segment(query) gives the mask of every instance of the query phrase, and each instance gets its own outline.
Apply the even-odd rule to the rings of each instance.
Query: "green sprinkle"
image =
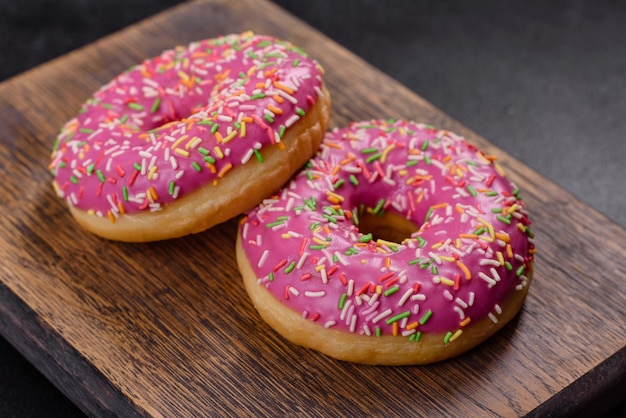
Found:
[[[263,93],[258,93],[256,94],[251,96],[251,99],[254,100],[264,98],[267,96]]]
[[[503,209],[501,208],[492,208],[491,211],[493,213],[502,213]]]
[[[127,106],[134,110],[140,111],[144,109],[142,105],[138,103],[134,102],[129,102]]]
[[[408,261],[408,264],[411,265],[415,265],[420,263],[422,259],[418,258],[416,259],[415,259]]]
[[[89,134],[94,132],[94,130],[89,128],[80,128],[79,131],[81,133],[85,133]]]
[[[377,202],[377,204],[372,211],[372,213],[377,214],[382,211],[381,210],[386,202],[387,201],[383,198]]]
[[[273,123],[274,122],[274,118],[271,116],[267,114],[265,114],[264,117],[264,119],[270,123]]]
[[[213,164],[216,162],[215,158],[212,157],[208,155],[204,157],[203,156],[203,160],[206,162]]]
[[[99,170],[96,170],[96,173],[101,182],[103,183],[107,180],[106,179],[103,174],[101,170],[97,169]]]
[[[214,124],[211,129],[211,133],[214,134],[219,130],[219,126],[218,124]]]
[[[405,311],[386,320],[386,324],[389,325],[400,320],[409,316],[410,316],[410,311]]]
[[[133,166],[137,171],[141,171],[141,165],[138,163],[134,163]]]
[[[262,163],[264,160],[261,154],[257,149],[253,149],[253,151],[258,161]]]
[[[266,224],[266,228],[272,228],[276,226],[283,225],[284,223],[284,221],[276,221],[274,222],[268,223]]]
[[[327,248],[327,245],[311,245],[309,248],[313,250],[321,250]]]
[[[473,234],[478,235],[480,235],[484,233],[485,231],[486,233],[486,228],[482,227],[479,228],[473,232]]]
[[[371,233],[368,233],[368,234],[361,236],[359,240],[362,243],[366,243],[371,241],[373,237]]]
[[[510,225],[511,222],[509,218],[502,216],[497,216],[496,218],[502,222],[508,225]]]
[[[268,280],[271,282],[275,281],[274,280],[274,272],[270,272],[268,276]]]
[[[382,335],[382,331],[380,327],[377,326],[375,330],[375,334],[378,338],[379,337]]]
[[[198,172],[201,172],[202,168],[198,162],[194,161],[192,164],[193,168]]]
[[[470,185],[468,185],[467,188],[468,191],[472,197],[476,197],[477,195],[477,193],[475,189]]]
[[[325,214],[322,214],[322,216],[330,222],[333,223],[337,223],[337,218],[336,220],[333,216]]]
[[[294,58],[292,65],[294,66],[292,67],[296,67],[300,64],[300,60],[296,58],[295,60]]]
[[[122,192],[124,201],[128,201],[129,199],[129,194],[127,185],[122,187]]]
[[[394,285],[394,286],[388,289],[383,293],[385,297],[386,296],[389,296],[395,293],[400,290],[400,289],[399,285]]]
[[[418,160],[408,160],[405,165],[408,167],[409,166],[413,166],[418,164]]]
[[[371,154],[380,153],[380,152],[379,148],[375,147],[370,147],[372,148],[365,148],[361,150],[361,153],[366,154]]]
[[[357,178],[352,174],[350,174],[349,179],[349,180],[354,186],[358,186],[359,184],[359,182]]]
[[[339,179],[333,186],[334,189],[336,190],[345,184],[345,180],[343,179]]]
[[[127,114],[123,115],[119,122],[122,124],[125,124],[127,121],[129,116]]]
[[[151,113],[155,113],[159,109],[161,101],[161,98],[159,97],[157,97],[154,101],[151,107]]]
[[[448,344],[453,334],[450,330],[444,337],[444,344]]]
[[[292,272],[295,269],[296,265],[296,261],[292,261],[284,270],[286,274],[288,274]]]
[[[382,153],[377,153],[379,154],[376,154],[369,156],[366,160],[367,163],[371,163],[379,159],[382,155]]]
[[[174,181],[170,181],[168,191],[170,195],[173,195],[175,190],[175,183]]]
[[[425,155],[424,158],[424,162],[428,165],[432,164],[431,163],[431,160],[429,156],[427,155]]]
[[[87,172],[90,176],[92,174],[95,168],[95,164],[93,163],[91,163],[87,168]]]
[[[438,269],[434,263],[431,267],[431,273],[434,275],[438,274]]]
[[[283,138],[284,134],[286,130],[286,127],[283,125],[281,125],[279,129],[279,137],[282,138]]]
[[[204,125],[213,125],[213,121],[209,119],[204,119],[198,122],[197,123],[197,124]]]
[[[295,110],[298,115],[302,117],[305,115],[305,111],[298,107]]]
[[[432,310],[428,310],[422,317],[419,321],[420,324],[423,325],[431,318],[432,314]]]
[[[340,298],[338,306],[338,309],[342,310],[344,308],[347,297],[347,294],[345,293],[343,293]]]
[[[426,215],[423,223],[427,223],[429,219],[433,212],[433,208],[431,207],[430,207]]]
[[[70,176],[70,181],[75,184],[77,184],[79,180],[74,176]]]
[[[427,241],[423,238],[419,236],[416,237],[416,238],[418,242],[418,246],[421,248],[422,248],[426,245]]]
[[[494,191],[489,191],[484,194],[489,197],[493,197],[498,195],[498,193]]]
[[[427,140],[425,140],[422,145],[421,148],[422,151],[424,151],[428,148],[429,144],[429,141]]]
[[[422,332],[423,331],[418,331],[418,332],[414,334],[415,336],[414,342],[415,340],[415,342],[419,342],[421,340]]]
[[[505,267],[506,267],[508,271],[512,271],[513,268],[510,262],[506,261],[508,262],[505,262]]]
[[[517,270],[516,273],[517,277],[520,277],[523,273],[525,269],[525,265],[521,265]]]

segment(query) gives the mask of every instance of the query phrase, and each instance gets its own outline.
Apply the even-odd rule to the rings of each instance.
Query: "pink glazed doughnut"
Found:
[[[237,258],[247,291],[262,318],[286,339],[338,359],[367,364],[387,365],[426,364],[456,356],[474,347],[502,327],[519,312],[531,282],[535,249],[525,208],[516,187],[509,182],[494,157],[484,154],[455,134],[412,122],[379,120],[357,123],[327,134],[318,153],[284,189],[248,213],[240,223],[237,245]]]
[[[126,71],[98,90],[83,106],[79,114],[63,127],[54,146],[50,168],[54,176],[53,184],[58,195],[66,200],[75,219],[88,230],[105,238],[127,241],[148,241],[166,239],[202,231],[252,208],[268,195],[275,192],[316,152],[327,128],[330,110],[330,97],[324,85],[322,67],[298,48],[286,42],[248,32],[195,42],[187,46],[169,50]]]

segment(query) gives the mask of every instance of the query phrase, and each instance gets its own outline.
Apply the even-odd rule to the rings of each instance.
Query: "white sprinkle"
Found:
[[[264,250],[257,264],[257,267],[260,268],[263,266],[268,256],[269,251],[268,250]],[[244,239],[246,234],[244,232]],[[246,226],[248,225],[246,222]],[[245,232],[247,232],[246,230]]]
[[[392,314],[392,310],[390,309],[388,309],[373,318],[371,322],[376,323],[382,319]]]
[[[304,295],[307,297],[315,298],[324,297],[326,294],[326,292],[322,290],[320,291],[305,291]]]

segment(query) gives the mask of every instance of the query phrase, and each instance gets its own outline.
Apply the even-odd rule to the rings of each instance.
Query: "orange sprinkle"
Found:
[[[512,247],[510,244],[507,244],[506,249],[507,257],[509,258],[513,258],[513,254]]]
[[[215,166],[211,163],[207,162],[206,165],[210,170],[214,175],[217,171]]]
[[[215,131],[215,134],[214,134],[216,138],[217,142],[218,143],[222,143],[223,141],[223,137],[219,131]]]
[[[510,241],[510,236],[507,234],[503,232],[496,232],[494,237],[506,243],[509,243]]]
[[[460,326],[464,327],[464,326],[468,325],[471,321],[471,318],[470,317],[466,317],[463,321],[460,322]]]
[[[154,186],[151,186],[148,190],[147,192],[150,197],[151,197],[152,201],[157,201],[158,199],[158,195]]]
[[[461,269],[464,274],[466,279],[469,280],[471,280],[471,273],[468,267],[463,263],[459,260],[456,261],[457,266]]]
[[[419,326],[419,322],[417,321],[410,323],[406,325],[405,329],[407,330],[411,330],[415,329]]]
[[[293,95],[294,91],[294,90],[287,86],[277,81],[275,81],[274,84],[275,87],[279,89],[284,91],[290,95]]]
[[[227,172],[233,167],[232,163],[229,163],[226,165],[219,171],[218,176],[219,177],[221,178],[224,177]]]
[[[118,202],[118,208],[121,214],[125,214],[126,213],[125,208],[122,202]]]
[[[392,326],[392,328],[393,336],[397,336],[399,332],[399,327],[398,322],[394,322]]]
[[[110,219],[111,223],[115,223],[116,219],[112,211],[110,209],[108,212],[109,221]]]
[[[283,98],[276,94],[272,97],[277,103],[282,104],[284,100]]]
[[[267,109],[271,111],[271,112],[275,114],[280,115],[283,113],[282,109],[278,108],[274,106],[270,103],[269,105],[268,103]]]

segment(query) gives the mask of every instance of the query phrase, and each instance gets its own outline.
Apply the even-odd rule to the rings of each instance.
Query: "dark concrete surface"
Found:
[[[405,85],[459,121],[624,227],[626,223],[626,90],[626,2],[604,0],[541,1],[537,0],[505,2],[496,0],[450,1],[346,1],[320,0],[313,2],[277,0],[279,4]],[[71,0],[0,0],[0,82],[180,2],[175,0]],[[82,414],[14,349],[4,339],[0,339],[0,417],[74,417]],[[607,416],[626,416],[626,405],[621,404]]]

